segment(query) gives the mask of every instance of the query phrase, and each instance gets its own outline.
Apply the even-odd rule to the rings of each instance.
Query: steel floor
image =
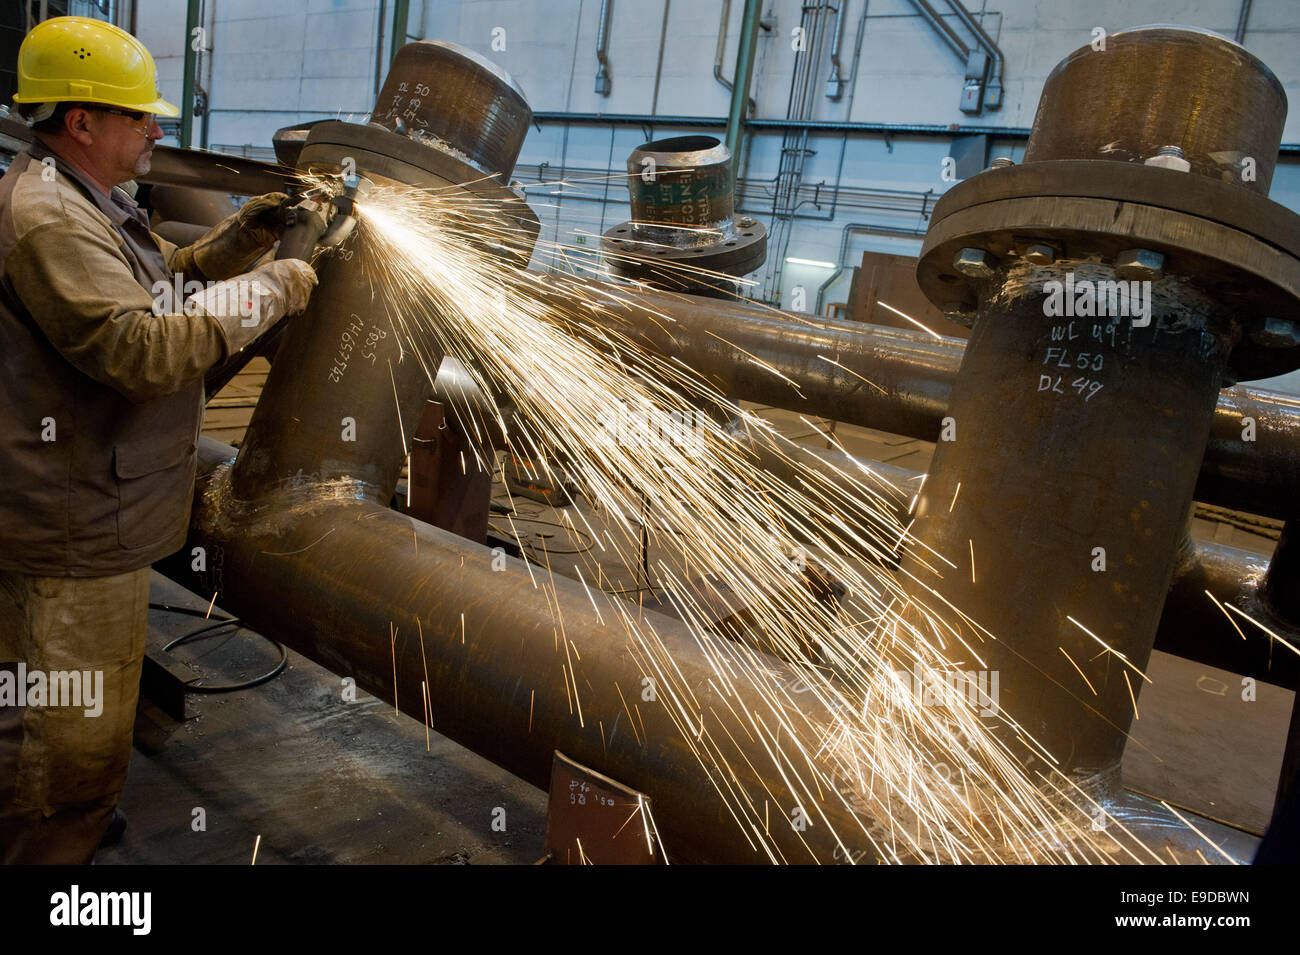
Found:
[[[427,739],[423,726],[359,690],[354,703],[344,701],[342,679],[290,650],[288,668],[277,678],[254,689],[196,698],[199,717],[180,724],[147,700],[140,706],[128,783],[120,806],[129,819],[123,843],[98,853],[96,863],[192,863],[249,864],[257,844],[257,864],[298,863],[478,864],[533,863],[542,856],[546,795],[434,732]],[[176,648],[173,656],[194,665],[210,682],[243,681],[269,670],[278,657],[271,645],[247,631]],[[206,610],[206,603],[154,573],[152,601]],[[153,610],[150,625],[156,633],[178,636],[205,624],[200,618]],[[504,808],[506,832],[492,831],[493,810]],[[200,809],[207,830],[195,831]]]

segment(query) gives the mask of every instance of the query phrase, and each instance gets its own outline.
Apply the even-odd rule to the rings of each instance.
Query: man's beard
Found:
[[[152,149],[144,151],[137,160],[134,167],[134,173],[138,176],[146,174],[150,171]]]

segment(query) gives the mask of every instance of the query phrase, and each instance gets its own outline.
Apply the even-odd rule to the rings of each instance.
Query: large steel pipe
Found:
[[[1081,344],[1066,346],[1053,337],[1056,325],[1044,319],[1043,277],[1012,267],[1011,273],[991,282],[956,381],[949,410],[955,433],[937,444],[913,532],[929,550],[905,566],[997,638],[992,643],[968,627],[966,635],[1002,679],[1002,706],[1064,766],[1087,779],[1118,768],[1140,678],[1119,660],[1144,670],[1173,570],[1174,548],[1187,517],[1229,348],[1206,302],[1174,297],[1146,335],[1135,331],[1116,344],[1095,340],[1088,325]],[[955,564],[940,583],[922,569],[930,549]],[[1104,573],[1095,569],[1100,547],[1107,562]],[[1085,354],[1090,364],[1086,376],[1075,365]],[[1097,659],[1101,640],[1115,652]]]
[[[766,227],[749,215],[735,215],[732,157],[725,144],[710,136],[682,136],[645,143],[633,151],[627,161],[631,219],[607,230],[601,240],[607,266],[616,273],[662,289],[726,298],[734,297],[738,286],[726,276],[742,277],[760,268],[766,256]]]
[[[1177,146],[1194,174],[1238,183],[1264,197],[1268,194],[1287,111],[1287,96],[1281,83],[1268,68],[1240,44],[1208,31],[1171,26],[1145,27],[1113,33],[1104,38],[1102,50],[1090,45],[1080,48],[1056,66],[1047,79],[1026,149],[1025,163],[1063,159],[1091,159],[1105,162],[1140,163],[1156,155],[1162,147]]]
[[[649,795],[665,851],[671,861],[731,863],[866,861],[873,857],[863,825],[833,788],[812,783],[807,754],[818,752],[829,718],[803,693],[799,709],[782,708],[791,731],[765,741],[742,714],[756,714],[775,727],[771,704],[751,681],[738,677],[725,697],[717,689],[717,672],[682,623],[596,592],[593,598],[580,582],[535,568],[368,501],[360,482],[344,481],[273,491],[242,505],[231,493],[229,462],[235,450],[204,437],[192,535],[188,547],[162,569],[193,591],[212,594],[242,619],[365,689],[540,788],[547,788],[555,749]],[[622,613],[654,632],[671,663],[644,664],[632,648]],[[713,654],[782,674],[781,666],[718,638]],[[699,732],[714,752],[708,773],[695,753]],[[816,821],[801,833],[789,823],[796,805]],[[687,702],[682,711],[694,729],[679,726],[670,697],[674,692]],[[781,774],[793,767],[810,786],[793,791]],[[194,572],[191,548],[204,547],[206,569]],[[750,808],[733,811],[714,784]],[[786,672],[780,684],[798,694],[796,673]],[[655,700],[647,699],[647,677],[656,681]],[[767,747],[785,754],[779,768]]]
[[[932,587],[965,616],[951,621],[1001,675],[1002,709],[1042,747],[1023,747],[1027,765],[1050,764],[1103,791],[1112,791],[1193,495],[1221,383],[1228,374],[1243,378],[1279,359],[1237,344],[1265,330],[1265,316],[1295,313],[1300,264],[1257,235],[1220,222],[1214,204],[1175,210],[1122,201],[1132,167],[1095,159],[1083,148],[1059,161],[1026,164],[1025,188],[992,197],[978,176],[953,188],[937,206],[918,267],[920,285],[937,307],[975,323],[948,406],[951,429],[937,445],[913,532],[922,544],[903,565],[917,577],[912,592],[929,603]],[[1094,68],[1082,51],[1061,64],[1062,81],[1046,88],[1038,117],[1058,115],[1061,94]],[[1125,39],[1157,61],[1166,56],[1170,29],[1132,30]],[[1249,141],[1251,119],[1223,111],[1214,142]],[[1268,70],[1252,58],[1238,58],[1231,90],[1257,87]],[[1118,129],[1140,124],[1149,98],[1144,87],[1129,100],[1143,109],[1104,118]],[[1185,30],[1178,43],[1203,48],[1205,60],[1216,64],[1222,42]],[[1116,182],[1116,197],[1077,195],[1071,183],[1091,178],[1096,183]],[[1137,166],[1140,181],[1184,181],[1185,170]],[[1201,110],[1194,86],[1166,107],[1189,116]],[[1236,184],[1211,183],[1220,192],[1267,204]],[[953,564],[939,573],[927,569],[935,552]],[[1088,307],[1074,292],[1101,289]],[[1275,156],[1277,141],[1258,145]]]
[[[774,726],[769,697],[747,678],[733,679],[725,696],[701,644],[680,622],[628,604],[621,605],[661,646],[660,670],[636,653],[620,618],[619,599],[592,592],[578,581],[546,573],[364,499],[353,481],[275,490],[254,502],[238,502],[231,493],[229,466],[236,450],[205,437],[201,441],[195,512],[188,546],[158,568],[196,593],[213,594],[250,626],[277,639],[541,789],[547,787],[555,749],[650,796],[663,847],[671,861],[735,863],[873,861],[874,855],[851,783],[836,782],[827,767],[810,762],[831,722],[791,670],[720,638],[709,645],[712,657],[758,664],[791,694],[796,706],[782,706],[787,730],[764,741],[742,714],[757,714]],[[1155,852],[1193,860],[1201,841],[1154,802],[1129,795],[1124,808],[1112,810]],[[1254,842],[1205,819],[1197,825],[1235,858],[1249,860]],[[801,806],[815,822],[800,832],[788,822],[794,806]],[[686,724],[674,717],[667,686],[689,705]],[[834,784],[811,784],[808,766],[817,765]],[[196,572],[192,548],[203,547],[206,567]],[[646,699],[646,675],[657,681],[657,700]],[[700,738],[712,748],[713,757],[697,757]],[[801,772],[807,787],[794,783],[791,769]]]
[[[426,341],[399,343],[388,298],[374,292],[365,272],[365,253],[346,250],[322,270],[320,285],[307,310],[283,336],[231,477],[232,490],[240,499],[251,500],[273,490],[345,479],[356,481],[356,493],[383,505],[390,500],[442,359]],[[513,167],[531,112],[509,76],[477,55],[447,43],[421,41],[401,48],[373,113],[380,122],[367,126],[331,121],[313,124],[298,158],[301,171],[356,171],[373,179],[443,190],[460,189],[488,201],[501,219],[499,226],[517,236],[517,247],[497,253],[526,263],[537,233],[537,217],[501,182]]]
[[[1300,640],[1300,596],[1295,589],[1295,555],[1280,543],[1272,560],[1242,549],[1186,537],[1183,541],[1157,629],[1155,649],[1290,689],[1300,688],[1300,657],[1277,645],[1262,629],[1215,608],[1207,593],[1224,605],[1231,605],[1294,644]],[[902,525],[910,523],[912,498],[922,486],[925,473],[797,443],[785,437],[764,432],[750,432],[734,421],[730,433],[759,468],[791,487],[800,487],[809,468],[855,496],[862,482],[877,489]],[[486,397],[458,361],[445,359],[435,383],[437,399],[447,405],[469,403],[487,429],[495,420]],[[489,440],[499,444],[505,437],[489,430]]]
[[[606,325],[691,366],[728,396],[936,442],[951,399],[952,386],[967,342],[892,328],[820,319],[755,306],[659,292],[621,289],[613,295],[596,284],[591,293],[605,304],[606,311],[585,313],[583,320]],[[1239,386],[1220,391],[1194,499],[1279,518],[1291,516],[1300,497],[1300,398],[1263,389]]]

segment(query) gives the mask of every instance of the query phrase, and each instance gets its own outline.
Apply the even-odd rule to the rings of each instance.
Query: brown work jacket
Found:
[[[141,568],[177,550],[185,541],[192,500],[198,438],[204,402],[203,372],[230,354],[223,326],[207,315],[185,316],[180,302],[163,314],[155,314],[156,282],[171,282],[173,271],[200,281],[224,279],[250,262],[225,262],[208,275],[198,267],[193,246],[182,250],[151,232],[145,214],[120,187],[105,196],[84,174],[38,141],[16,158],[0,182],[0,536],[0,569],[45,576],[106,576]]]

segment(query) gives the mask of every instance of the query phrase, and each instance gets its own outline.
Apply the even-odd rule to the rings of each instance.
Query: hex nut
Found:
[[[1031,263],[1039,265],[1045,265],[1052,264],[1056,258],[1056,250],[1052,247],[1046,244],[1036,243],[1028,247],[1024,254],[1024,258]]]
[[[1253,342],[1262,346],[1272,348],[1293,348],[1300,345],[1300,325],[1289,319],[1269,317],[1264,320],[1263,325],[1250,333],[1250,337]]]
[[[1141,248],[1122,251],[1116,258],[1115,271],[1117,277],[1126,280],[1154,280],[1160,277],[1164,264],[1164,254]]]
[[[1144,160],[1144,165],[1170,169],[1182,172],[1190,172],[1191,164],[1184,156],[1181,149],[1177,147],[1161,147],[1157,154]]]
[[[978,279],[987,279],[993,275],[997,266],[996,258],[986,250],[975,248],[963,248],[955,257],[953,263],[953,269],[969,278]]]

